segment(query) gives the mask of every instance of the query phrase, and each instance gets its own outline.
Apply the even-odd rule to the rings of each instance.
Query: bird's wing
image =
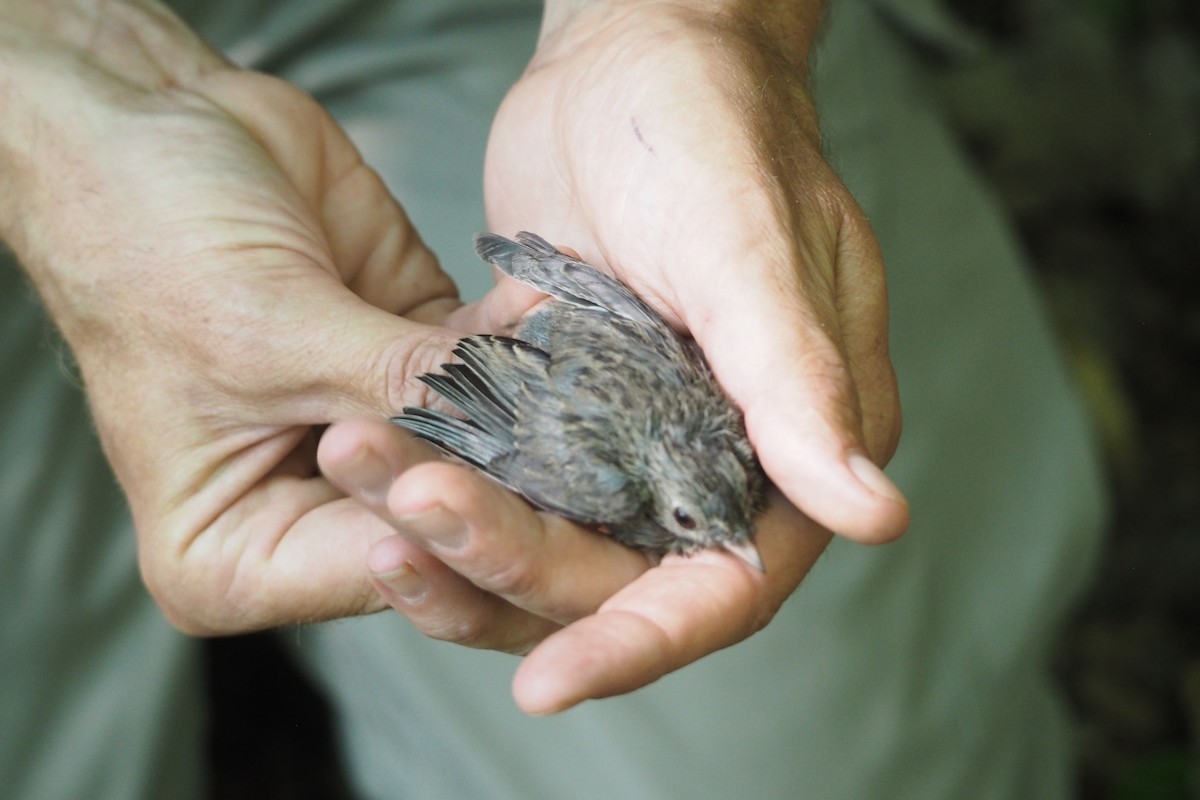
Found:
[[[514,241],[493,233],[480,233],[475,236],[475,249],[479,256],[509,276],[558,299],[579,307],[599,309],[633,321],[664,328],[668,327],[664,320],[623,284],[586,263],[563,253],[535,234],[520,231]]]
[[[408,407],[392,421],[472,465],[540,507],[585,524],[599,525],[631,519],[641,514],[644,498],[638,488],[619,467],[615,458],[605,458],[603,437],[586,437],[601,443],[601,450],[569,449],[570,431],[563,429],[563,399],[548,388],[548,354],[530,344],[506,337],[481,335],[462,339],[454,352],[464,363],[443,365],[445,375],[424,375],[419,378],[466,415],[466,420],[426,408]]]
[[[513,449],[518,394],[523,383],[544,376],[548,357],[543,351],[519,340],[496,336],[479,335],[464,338],[453,351],[464,363],[443,365],[444,375],[423,374],[420,379],[467,416],[465,420],[425,408],[405,407],[402,414],[392,418],[393,422],[487,472],[493,472],[491,465]]]
[[[641,517],[645,513],[646,498],[635,482],[616,464],[577,448],[564,453],[564,444],[560,437],[537,444],[523,440],[519,449],[494,462],[491,474],[526,497],[534,505],[580,523],[595,526],[608,526]]]
[[[406,407],[402,414],[392,417],[392,422],[406,429],[416,436],[434,444],[444,451],[461,459],[486,472],[490,463],[504,455],[503,442],[488,434],[474,424],[436,411],[418,407]]]
[[[532,381],[523,387],[519,417],[513,429],[514,445],[511,453],[493,463],[492,470],[499,480],[516,488],[534,504],[573,520],[593,525],[609,525],[642,516],[647,502],[646,487],[630,475],[625,437],[617,436],[608,414],[599,413],[588,401],[586,392],[572,391],[552,365],[546,380]]]

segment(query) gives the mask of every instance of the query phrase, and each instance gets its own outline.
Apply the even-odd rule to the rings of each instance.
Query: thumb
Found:
[[[476,303],[463,305],[452,292],[436,295],[399,316],[382,309],[333,281],[312,295],[315,304],[289,305],[288,324],[275,316],[272,335],[259,341],[259,348],[270,348],[253,359],[260,396],[253,402],[272,423],[311,424],[358,416],[391,416],[406,406],[428,406],[432,392],[416,378],[453,360],[452,352],[463,335],[486,332],[507,332],[543,295],[507,278]],[[280,376],[278,384],[269,381],[268,373]],[[286,327],[294,334],[281,334]]]
[[[291,348],[290,357],[302,363],[289,376],[299,390],[280,394],[281,408],[276,406],[274,420],[285,419],[296,424],[322,423],[354,416],[392,416],[406,406],[427,404],[429,390],[417,378],[452,360],[452,351],[464,333],[444,326],[392,315],[348,293],[340,302],[327,304],[322,310],[324,332],[313,335],[311,323]],[[431,321],[435,316],[426,312],[421,318]],[[445,320],[444,311],[436,317]]]
[[[694,332],[720,383],[744,412],[748,434],[769,477],[792,503],[822,526],[856,541],[874,543],[893,540],[908,527],[908,507],[901,493],[875,463],[890,456],[898,430],[899,411],[893,375],[886,347],[886,301],[881,278],[873,277],[844,290],[850,299],[841,303],[833,290],[826,293],[804,285],[796,267],[783,257],[747,264],[745,251],[740,258],[745,268],[732,277],[738,285],[709,291],[692,303],[701,310]],[[852,283],[854,275],[882,276],[882,267],[873,244],[865,254],[876,263],[861,271],[845,265],[837,280]],[[814,294],[831,298],[824,309],[811,299]]]

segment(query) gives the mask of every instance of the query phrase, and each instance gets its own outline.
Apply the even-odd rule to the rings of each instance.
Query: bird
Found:
[[[527,231],[511,239],[490,232],[475,235],[475,253],[505,274],[549,296],[522,317],[510,335],[478,334],[460,339],[453,352],[460,362],[442,364],[442,374],[428,373],[418,377],[463,416],[411,405],[391,421],[518,493],[535,506],[594,529],[657,559],[670,553],[689,555],[707,548],[723,549],[762,573],[766,569],[754,541],[756,516],[764,509],[768,482],[748,438],[741,412],[719,386],[696,341],[679,333],[623,283]]]

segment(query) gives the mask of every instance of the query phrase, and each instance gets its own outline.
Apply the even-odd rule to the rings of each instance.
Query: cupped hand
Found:
[[[747,637],[766,624],[814,563],[832,531],[862,542],[885,542],[903,533],[909,519],[906,501],[880,470],[896,448],[900,426],[898,397],[887,346],[887,304],[882,260],[866,218],[821,154],[817,119],[805,84],[807,50],[813,40],[819,3],[807,2],[716,4],[617,2],[550,8],[536,57],[499,110],[489,145],[485,187],[490,227],[504,234],[527,228],[573,248],[594,264],[605,265],[702,346],[721,384],[745,413],[748,432],[768,474],[781,492],[760,524],[759,543],[768,571],[762,576],[717,554],[665,561],[533,649],[518,671],[515,688],[521,707],[536,712],[559,710],[587,698],[628,691],[715,650]]]
[[[824,527],[855,540],[873,542],[896,538],[907,525],[904,499],[875,465],[888,461],[900,435],[898,399],[887,347],[887,305],[882,261],[871,230],[855,201],[822,157],[816,117],[807,91],[804,43],[814,32],[794,28],[816,23],[795,9],[819,3],[739,3],[722,14],[690,10],[687,3],[616,2],[593,2],[544,31],[536,58],[498,112],[489,147],[486,176],[489,223],[501,233],[524,227],[575,249],[591,262],[605,265],[700,343],[722,385],[745,412],[749,433],[768,473],[787,498]],[[792,8],[770,19],[771,6]]]
[[[513,682],[517,705],[530,714],[561,712],[582,701],[632,691],[721,648],[738,642],[766,625],[827,544],[829,535],[784,501],[774,502],[758,521],[757,546],[769,568],[764,575],[727,553],[707,550],[690,557],[668,556],[655,566],[646,556],[549,513],[539,512],[480,474],[435,459],[416,465],[413,440],[394,426],[371,420],[353,420],[331,427],[320,443],[320,460],[328,476],[402,533],[375,543],[368,560],[379,593],[427,635],[456,643],[526,655]]]
[[[392,603],[412,611],[395,589],[426,581],[414,620],[431,636],[521,653],[567,622],[588,614],[650,566],[642,556],[554,517],[540,514],[475,473],[443,463],[430,449],[383,420],[403,406],[428,401],[414,377],[439,366],[462,331],[500,330],[536,298],[505,285],[476,306],[465,308],[398,206],[336,125],[311,99],[283,82],[232,67],[153,3],[108,3],[89,18],[86,4],[33,1],[0,11],[0,86],[11,121],[0,142],[7,169],[0,181],[0,231],[25,266],[76,356],[101,438],[134,512],[144,579],[172,622],[194,634],[226,633],[379,611]],[[464,552],[423,534],[440,529],[429,498],[471,524],[470,546]],[[320,436],[321,463],[347,494],[318,470],[318,438],[324,424],[349,417]],[[395,508],[410,538],[394,536]]]

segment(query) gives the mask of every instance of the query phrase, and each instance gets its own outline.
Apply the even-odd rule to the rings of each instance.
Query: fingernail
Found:
[[[368,503],[380,506],[386,505],[386,497],[395,478],[390,467],[371,447],[363,446],[344,467],[344,474],[347,482],[357,488],[359,496]]]
[[[407,602],[412,603],[420,601],[425,595],[428,589],[428,584],[418,570],[410,563],[404,562],[399,568],[384,574],[374,574],[375,579],[386,586],[388,590]]]
[[[908,503],[903,495],[895,485],[878,466],[862,453],[850,453],[847,459],[848,466],[861,483],[874,493],[883,497],[902,503]]]
[[[438,504],[426,510],[397,519],[397,524],[438,546],[448,550],[459,550],[466,542],[468,530],[461,517]]]

